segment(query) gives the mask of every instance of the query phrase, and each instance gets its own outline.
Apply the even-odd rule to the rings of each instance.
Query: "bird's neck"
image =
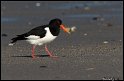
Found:
[[[60,28],[56,26],[50,26],[49,28],[51,33],[52,33],[53,36],[58,36],[60,31]]]

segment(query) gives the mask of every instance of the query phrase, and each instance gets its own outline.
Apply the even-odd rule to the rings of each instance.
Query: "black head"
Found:
[[[49,23],[49,25],[55,26],[59,26],[63,23],[62,22],[60,19],[56,18],[57,19],[52,19]]]
[[[66,32],[70,34],[70,31],[67,29],[69,28],[67,28],[63,25],[61,20],[57,18],[56,19],[52,19],[49,24],[51,26],[49,26],[51,33],[55,36],[57,36],[59,33],[60,29],[61,29]]]

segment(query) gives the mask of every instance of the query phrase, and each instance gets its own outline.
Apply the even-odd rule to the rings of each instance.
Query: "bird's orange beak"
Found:
[[[62,24],[61,23],[60,27],[63,31],[69,34],[70,34],[70,32],[68,28],[67,28]]]

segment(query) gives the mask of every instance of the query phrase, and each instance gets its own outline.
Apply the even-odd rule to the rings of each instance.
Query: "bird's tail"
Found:
[[[20,35],[16,35],[18,36],[11,39],[12,40],[9,45],[11,46],[15,44],[18,40],[22,40],[26,39],[24,35],[25,34]]]

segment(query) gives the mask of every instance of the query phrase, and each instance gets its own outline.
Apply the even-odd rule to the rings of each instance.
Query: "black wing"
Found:
[[[16,35],[18,36],[11,39],[13,41],[10,43],[14,43],[19,40],[26,40],[28,38],[25,38],[31,35],[41,36],[40,37],[40,38],[44,37],[46,33],[45,27],[48,27],[50,25],[46,25],[42,26],[39,26],[33,29],[26,33],[20,35]]]
[[[30,35],[33,35],[40,36],[40,38],[44,37],[46,33],[45,27],[48,27],[48,25],[43,25],[45,26],[39,26],[31,30],[27,33],[25,35],[26,37]]]

